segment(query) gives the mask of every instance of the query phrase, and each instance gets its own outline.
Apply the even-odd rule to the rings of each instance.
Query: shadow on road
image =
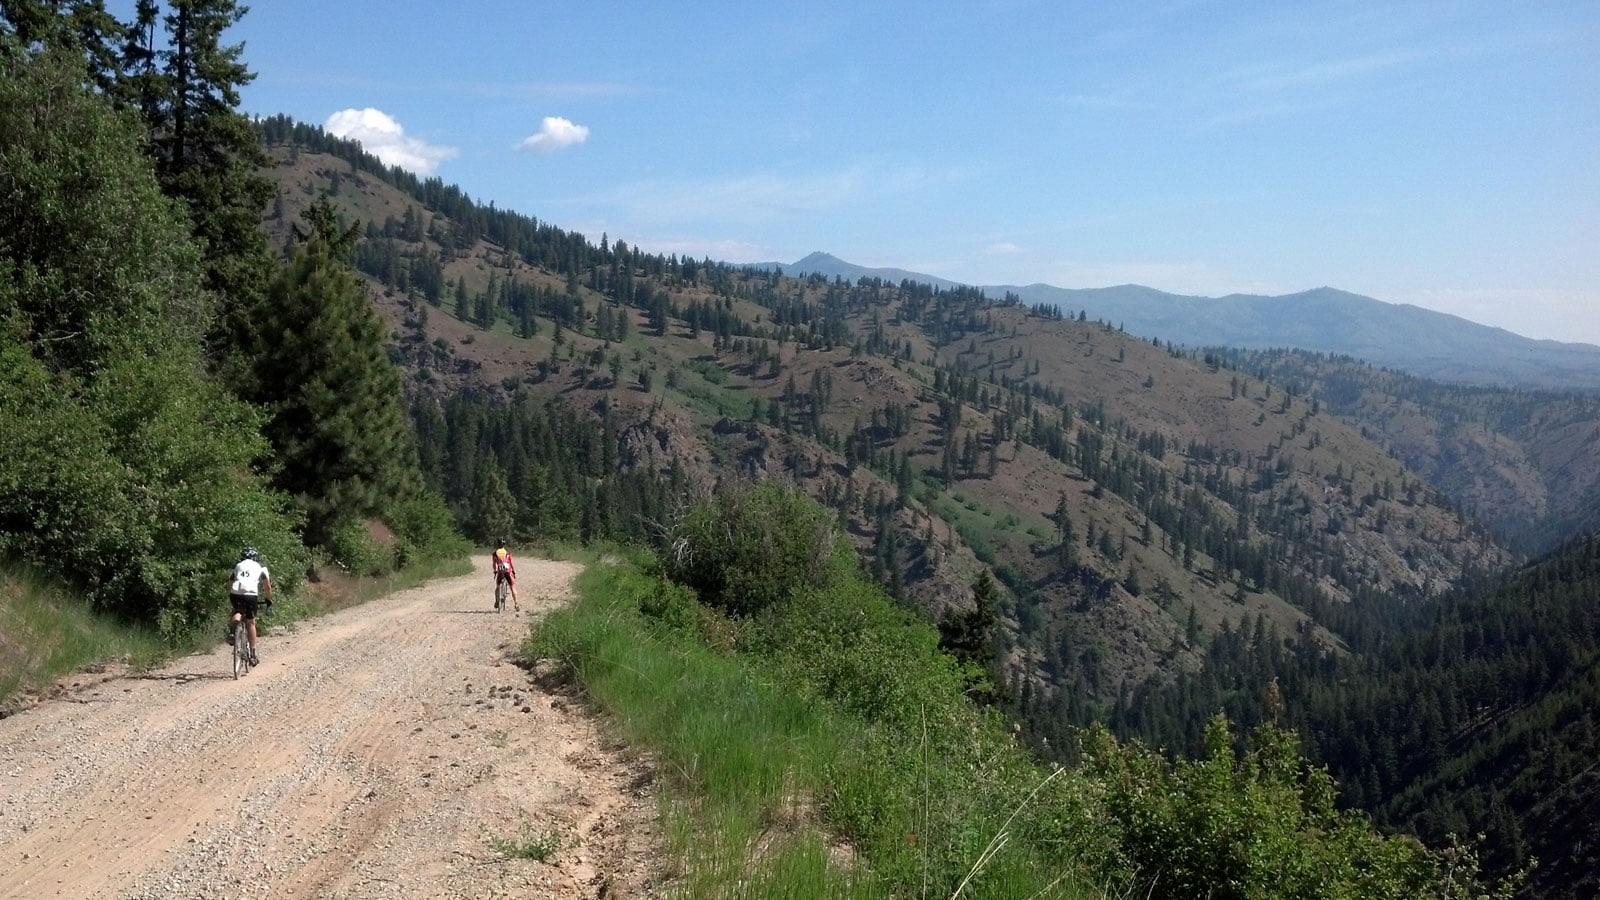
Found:
[[[147,673],[127,676],[139,680],[162,681],[171,681],[181,683],[197,680],[233,679],[231,669],[204,672],[156,673]]]

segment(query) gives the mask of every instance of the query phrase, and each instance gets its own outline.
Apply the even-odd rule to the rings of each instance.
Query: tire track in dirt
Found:
[[[511,659],[531,620],[569,597],[576,564],[525,559],[518,568],[523,615],[490,611],[488,560],[482,557],[471,576],[439,580],[261,639],[262,666],[233,681],[226,648],[183,658],[141,677],[106,680],[0,721],[0,897],[535,897],[568,898],[651,896],[661,876],[651,769],[612,745],[570,699],[540,686]],[[553,836],[558,849],[547,862],[505,857],[496,844]]]

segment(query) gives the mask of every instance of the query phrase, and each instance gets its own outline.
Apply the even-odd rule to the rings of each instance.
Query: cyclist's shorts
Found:
[[[235,593],[229,593],[233,612],[241,614],[244,619],[253,619],[257,617],[258,601],[258,596]]]

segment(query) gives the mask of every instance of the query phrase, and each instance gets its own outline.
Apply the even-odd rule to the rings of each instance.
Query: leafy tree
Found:
[[[79,583],[101,608],[154,625],[175,640],[201,626],[218,608],[217,572],[231,563],[241,542],[259,545],[291,586],[304,560],[285,501],[252,472],[251,461],[265,454],[257,414],[204,375],[198,354],[209,311],[199,254],[179,210],[162,195],[139,148],[139,134],[88,88],[83,60],[61,51],[0,53],[0,191],[7,199],[0,207],[0,553],[21,557]]]

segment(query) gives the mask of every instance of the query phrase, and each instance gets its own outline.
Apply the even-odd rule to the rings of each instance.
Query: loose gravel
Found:
[[[650,765],[610,742],[580,704],[516,666],[513,652],[533,619],[568,598],[577,565],[528,559],[518,563],[523,614],[493,612],[487,556],[470,576],[440,580],[260,639],[262,664],[239,681],[232,678],[227,647],[187,657],[139,677],[83,682],[60,697],[0,721],[0,897],[230,898],[650,897],[661,891],[661,845]],[[533,843],[555,846],[544,862],[513,851]]]

